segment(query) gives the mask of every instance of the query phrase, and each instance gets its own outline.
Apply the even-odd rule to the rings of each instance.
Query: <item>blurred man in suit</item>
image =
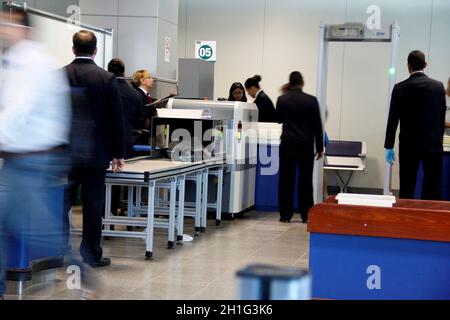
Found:
[[[323,128],[321,119],[319,103],[316,97],[303,93],[304,81],[302,74],[297,71],[290,73],[289,84],[284,86],[285,93],[278,98],[276,111],[279,123],[283,124],[279,154],[280,160],[279,200],[280,222],[289,223],[293,216],[293,199],[297,167],[299,168],[298,191],[299,209],[303,223],[307,223],[309,211],[314,204],[313,187],[313,177],[314,161],[322,159],[324,150],[323,141]]]
[[[385,140],[386,161],[392,165],[395,161],[394,149],[397,127],[400,122],[399,147],[400,181],[400,198],[407,199],[414,199],[417,172],[420,162],[422,162],[424,173],[424,179],[422,191],[422,198],[428,200],[441,200],[441,188],[443,146],[443,137],[445,125],[446,100],[444,87],[442,83],[429,78],[424,72],[427,65],[425,55],[420,51],[416,50],[411,52],[408,57],[408,68],[410,75],[408,79],[396,85],[393,90]]]
[[[57,60],[43,46],[32,39],[32,30],[27,12],[21,8],[8,7],[5,5],[0,12],[0,44],[2,48],[2,67],[0,87],[0,160],[0,301],[5,293],[5,271],[7,267],[19,268],[28,267],[28,249],[30,254],[43,253],[54,256],[60,256],[62,251],[61,206],[61,195],[69,169],[68,148],[71,117],[70,102],[70,89],[64,72],[58,68]],[[7,255],[11,248],[14,248],[13,255]]]
[[[125,145],[125,135],[122,104],[117,81],[115,76],[99,67],[95,64],[94,59],[97,52],[97,40],[95,35],[91,32],[83,30],[73,35],[73,51],[76,57],[72,63],[65,67],[72,90],[73,119],[71,141],[71,146],[73,166],[69,176],[69,191],[66,197],[66,210],[68,211],[75,200],[79,186],[81,186],[81,198],[83,205],[83,234],[80,252],[84,261],[93,267],[100,267],[109,265],[112,261],[102,255],[101,241],[102,229],[102,217],[104,205],[105,179],[106,171],[112,159],[112,171],[120,171],[124,168]]]

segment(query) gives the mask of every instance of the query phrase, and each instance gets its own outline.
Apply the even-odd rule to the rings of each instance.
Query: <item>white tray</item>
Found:
[[[369,206],[378,207],[392,207],[396,202],[396,198],[393,196],[375,195],[355,194],[351,194],[341,193],[335,198],[338,200],[338,204],[351,205]]]

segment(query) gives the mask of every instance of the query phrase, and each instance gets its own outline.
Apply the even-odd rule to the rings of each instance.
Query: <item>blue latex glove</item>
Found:
[[[394,165],[395,161],[396,161],[395,158],[395,151],[392,149],[386,149],[386,160],[389,164]]]

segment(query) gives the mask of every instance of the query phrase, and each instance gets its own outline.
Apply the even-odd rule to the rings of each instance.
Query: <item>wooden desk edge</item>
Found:
[[[446,210],[406,208],[399,207],[389,208],[385,208],[358,206],[339,205],[328,199],[325,203],[315,206],[310,213],[310,221],[308,225],[308,232],[313,233],[375,237],[405,239],[424,241],[450,242],[450,211]]]

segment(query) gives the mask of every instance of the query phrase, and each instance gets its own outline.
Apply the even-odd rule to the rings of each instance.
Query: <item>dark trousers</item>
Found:
[[[422,190],[422,200],[442,200],[442,165],[443,158],[442,153],[420,153],[404,150],[400,147],[399,157],[400,169],[400,198],[405,199],[415,199],[416,180],[420,162],[422,162],[424,176]]]
[[[96,168],[85,167],[81,168],[73,168],[69,175],[69,185],[66,192],[65,201],[66,217],[70,209],[75,202],[79,187],[81,186],[81,199],[83,207],[83,231],[82,240],[80,248],[80,253],[84,260],[89,263],[95,262],[101,259],[102,255],[102,249],[100,245],[102,233],[102,218],[104,209],[105,195],[105,182],[106,168]],[[67,221],[66,228],[70,227]]]
[[[300,156],[294,156],[280,153],[280,169],[279,192],[278,196],[280,215],[282,219],[290,220],[293,216],[294,212],[293,207],[293,202],[297,167],[299,168],[298,191],[299,210],[303,221],[307,221],[309,210],[314,206],[313,189],[313,181],[314,155],[311,153],[306,153]]]

